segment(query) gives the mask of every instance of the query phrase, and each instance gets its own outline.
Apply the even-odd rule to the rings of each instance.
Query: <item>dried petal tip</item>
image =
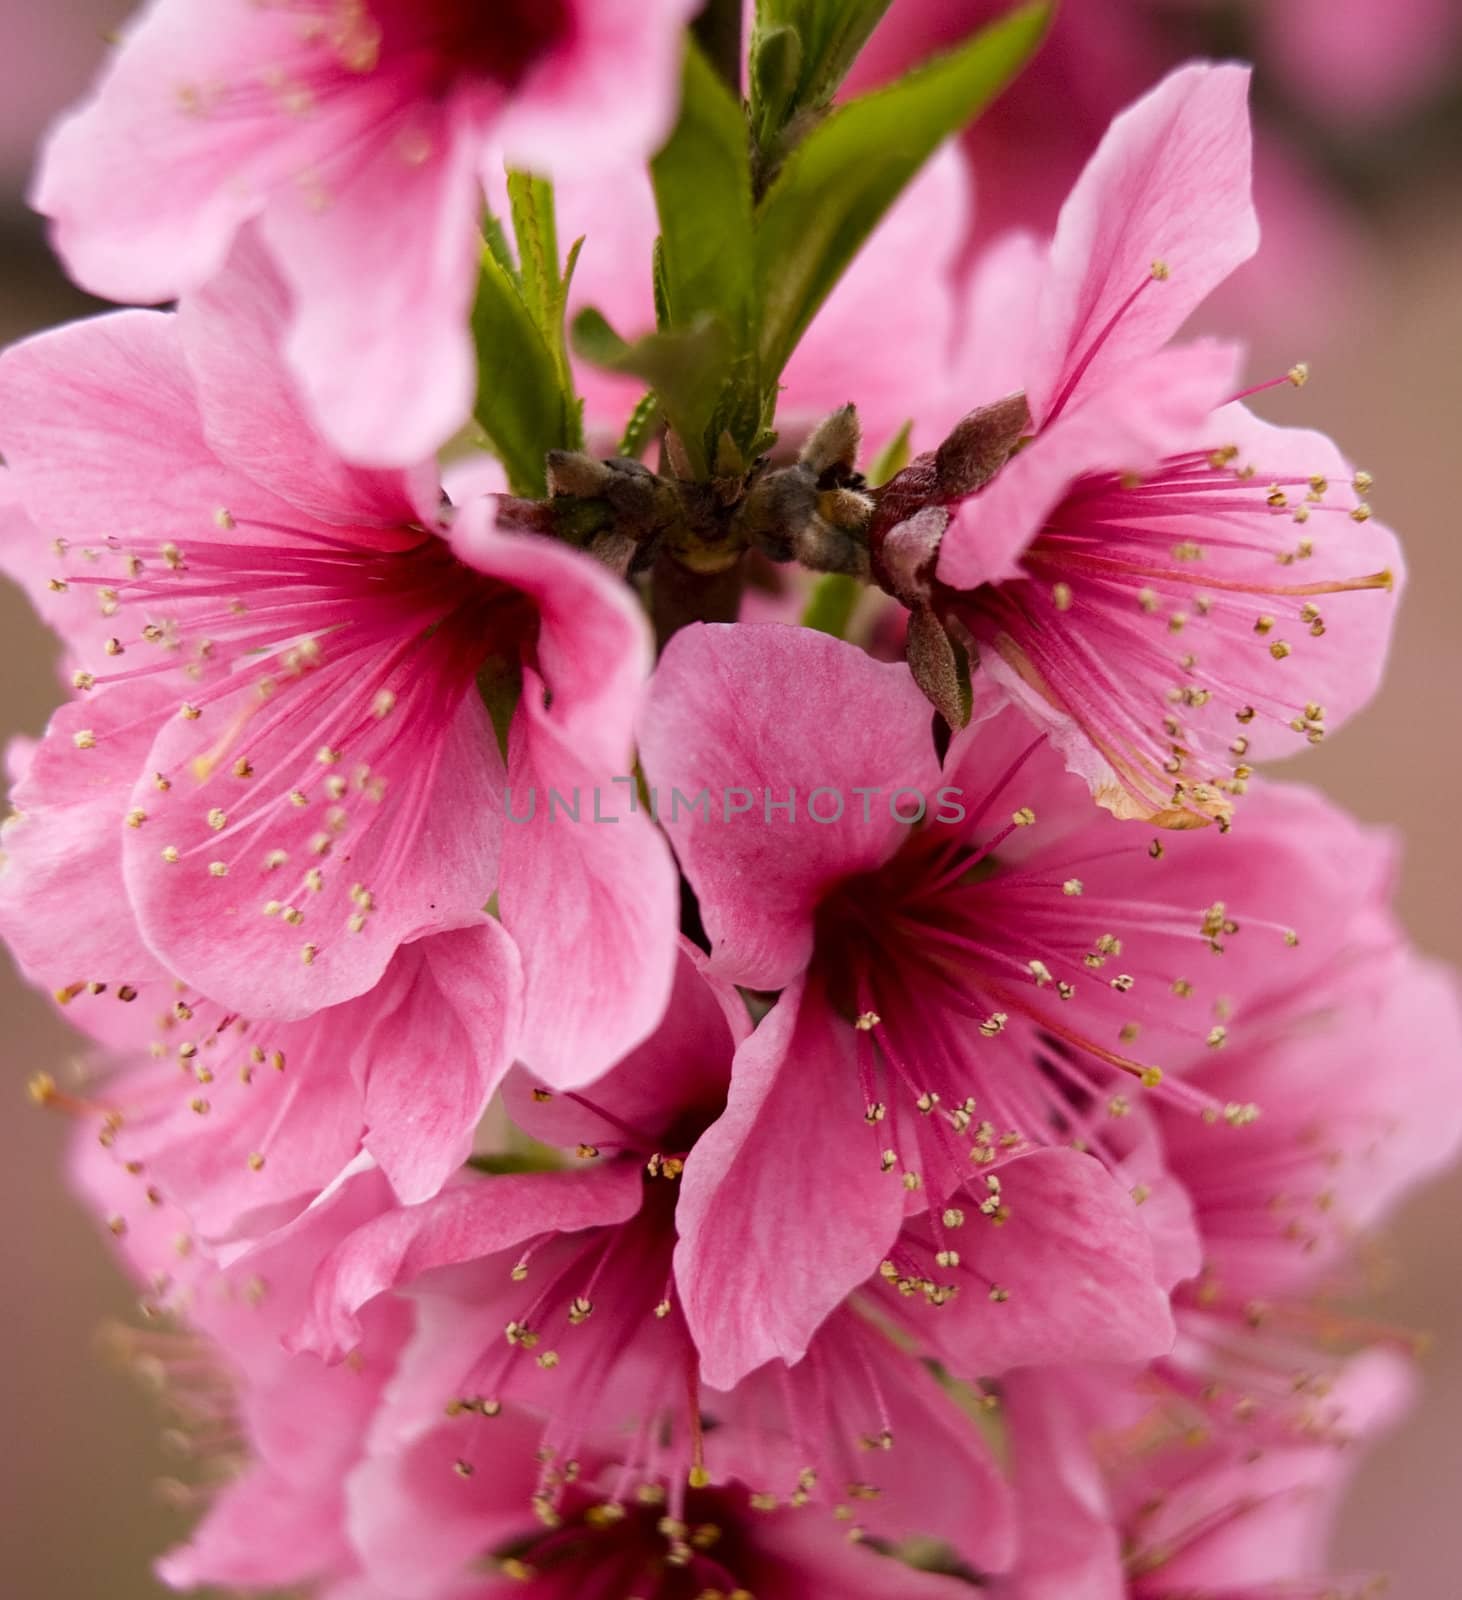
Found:
[[[913,678],[926,697],[953,730],[964,727],[969,717],[968,667],[944,626],[930,609],[921,606],[910,613],[906,642],[906,657]]]
[[[850,403],[840,408],[822,421],[813,431],[799,454],[799,463],[820,479],[827,473],[837,472],[845,476],[851,474],[855,468],[861,443],[861,425],[855,406]]]
[[[972,411],[959,422],[935,453],[935,472],[938,490],[942,497],[953,498],[973,494],[989,482],[1009,458],[1020,438],[1030,425],[1030,413],[1025,394],[1018,392]]]

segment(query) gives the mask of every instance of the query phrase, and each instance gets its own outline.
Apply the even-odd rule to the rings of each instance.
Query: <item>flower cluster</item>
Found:
[[[158,1570],[173,1587],[302,1588],[323,1600],[844,1600],[850,1596],[1095,1600],[1326,1595],[1325,1533],[1356,1452],[1406,1398],[1405,1341],[1353,1313],[1359,1241],[1462,1136],[1462,1026],[1450,977],[1410,951],[1390,909],[1394,843],[1253,764],[1317,742],[1368,701],[1381,673],[1403,565],[1355,470],[1325,437],[1251,414],[1236,347],[1175,338],[1194,309],[1256,246],[1244,69],[1189,65],[1117,118],[1045,240],[1010,234],[965,261],[963,173],[946,153],[907,189],[776,372],[770,333],[728,372],[700,430],[684,425],[734,323],[689,303],[730,268],[696,256],[674,207],[686,151],[713,177],[720,106],[751,153],[743,199],[766,237],[824,130],[859,126],[812,71],[817,7],[759,6],[748,119],[684,37],[687,1],[254,0],[201,25],[189,0],[155,0],[125,37],[96,95],[50,139],[35,194],[72,272],[92,289],[177,310],[121,310],[29,339],[0,356],[0,558],[62,640],[72,693],[41,740],[12,748],[0,924],[15,959],[95,1044],[83,1084],[36,1077],[33,1097],[77,1119],[73,1178],[143,1287],[145,1324],[118,1343],[161,1382],[201,1457],[201,1521]],[[570,398],[536,495],[521,479],[529,348]],[[569,301],[662,326],[644,341],[561,336]],[[584,234],[583,272],[558,276],[552,192]],[[763,331],[792,291],[770,258],[754,298]],[[539,345],[500,346],[504,285]],[[615,433],[649,375],[620,455],[578,449]]]

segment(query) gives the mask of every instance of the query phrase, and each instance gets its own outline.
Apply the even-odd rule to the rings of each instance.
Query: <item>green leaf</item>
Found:
[[[813,590],[801,618],[802,626],[844,639],[855,608],[865,589],[863,584],[847,574],[832,573],[823,576]]]
[[[749,136],[743,108],[692,41],[686,53],[679,118],[668,142],[650,164],[661,230],[661,266],[664,297],[671,325],[686,325],[703,316],[720,317],[735,336],[748,328],[754,277]]]
[[[479,385],[474,414],[495,453],[503,460],[514,494],[536,498],[546,495],[545,456],[550,449],[578,449],[583,439],[580,406],[571,388],[565,387],[565,365],[549,346],[517,280],[505,268],[489,245],[482,252],[472,326],[479,359]]]
[[[752,123],[759,144],[766,149],[792,116],[800,87],[803,59],[801,37],[795,27],[774,25],[763,29],[759,24],[752,41],[750,64]]]
[[[662,420],[658,396],[651,390],[640,399],[627,422],[617,448],[617,455],[634,459],[639,459]]]
[[[1035,2],[1014,11],[955,50],[916,69],[896,83],[838,107],[791,152],[758,209],[756,234],[758,291],[761,309],[760,362],[763,383],[779,375],[817,310],[882,217],[938,145],[973,119],[1013,77],[1039,44],[1049,17],[1049,5]],[[780,0],[790,10],[794,0]]]
[[[679,119],[669,140],[650,165],[661,229],[653,266],[658,326],[663,334],[697,329],[704,358],[716,357],[717,365],[700,376],[691,397],[682,378],[673,394],[657,383],[668,418],[693,460],[705,462],[727,430],[743,450],[762,428],[763,393],[756,362],[755,271],[750,135],[743,106],[692,41],[686,51]],[[712,342],[703,331],[714,323],[724,335]]]
[[[786,81],[788,44],[775,38],[778,32],[790,32],[797,42],[796,73],[779,118],[766,118],[770,132],[775,132],[799,110],[820,109],[829,104],[856,57],[891,4],[891,0],[758,0],[752,43],[753,89],[765,91],[758,78]],[[757,110],[773,111],[769,95],[757,105]]]
[[[617,334],[597,310],[586,307],[575,319],[571,330],[574,347],[580,355],[608,371],[640,377],[653,388],[671,426],[675,429],[698,476],[707,475],[710,463],[706,440],[722,390],[722,376],[728,369],[732,345],[723,322],[706,316],[690,327],[678,327],[652,333],[630,344]]]
[[[474,416],[507,469],[513,493],[536,498],[547,493],[544,459],[549,449],[582,449],[582,403],[577,397],[564,334],[565,303],[583,239],[575,243],[561,272],[559,264],[553,188],[546,180],[510,170],[506,183],[517,254],[515,263],[500,221],[487,217],[473,325],[480,379]]]
[[[509,171],[507,178],[510,213],[518,251],[520,280],[525,304],[547,343],[551,343],[560,332],[553,322],[553,311],[560,284],[553,191],[549,181],[519,171]]]
[[[573,244],[561,273],[559,267],[554,192],[550,182],[523,172],[509,171],[507,181],[510,207],[519,260],[518,281],[524,304],[554,359],[563,393],[577,406],[564,331],[564,318],[570,285],[584,241],[582,237]],[[582,444],[581,430],[571,444],[574,449]]]
[[[506,233],[500,220],[490,213],[485,213],[482,228],[484,240],[493,257],[503,269],[515,282],[520,281],[516,263],[507,239]]]

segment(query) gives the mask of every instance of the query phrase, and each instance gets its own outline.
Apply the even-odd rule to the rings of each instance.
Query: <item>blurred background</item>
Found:
[[[980,189],[979,232],[1018,218],[1044,227],[1109,116],[1176,61],[1199,50],[1257,59],[1258,179],[1266,246],[1210,317],[1250,339],[1256,378],[1308,358],[1314,375],[1299,402],[1287,388],[1270,414],[1329,430],[1376,479],[1372,502],[1405,538],[1412,576],[1389,680],[1371,711],[1303,760],[1303,775],[1370,820],[1397,826],[1407,843],[1400,904],[1417,941],[1430,952],[1462,963],[1462,837],[1451,798],[1462,791],[1458,688],[1462,680],[1462,540],[1458,539],[1462,342],[1462,0],[1069,0],[1038,66],[968,142]],[[67,1197],[59,1172],[66,1127],[28,1107],[23,1086],[31,1072],[63,1062],[74,1046],[50,1005],[0,965],[5,1112],[0,1118],[0,1251],[8,1293],[0,1334],[0,1571],[16,1600],[147,1600],[160,1594],[149,1562],[185,1525],[159,1498],[156,1485],[170,1473],[152,1403],[98,1355],[96,1329],[132,1306],[95,1227]],[[1462,1520],[1455,1511],[1462,1472],[1462,1172],[1417,1197],[1390,1231],[1380,1317],[1433,1335],[1423,1404],[1367,1459],[1337,1533],[1337,1568],[1388,1571],[1405,1600],[1450,1600],[1462,1590]],[[87,312],[90,304],[63,279],[22,199],[36,141],[49,120],[82,91],[130,0],[0,1],[0,342]],[[16,592],[0,587],[0,734],[38,734],[60,693],[52,644]],[[1001,7],[995,0],[896,0],[860,71],[869,80],[885,75]]]

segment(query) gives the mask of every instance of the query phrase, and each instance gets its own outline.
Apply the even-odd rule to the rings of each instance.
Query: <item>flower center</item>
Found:
[[[1324,691],[1304,681],[1305,652],[1327,633],[1326,597],[1394,586],[1389,569],[1363,570],[1363,554],[1334,557],[1314,530],[1341,519],[1364,524],[1371,512],[1358,493],[1370,480],[1358,473],[1352,485],[1332,485],[1324,476],[1266,475],[1229,445],[1168,458],[1138,482],[1115,473],[1089,475],[1075,483],[1021,559],[1026,580],[941,596],[941,609],[961,622],[981,648],[1074,722],[1107,763],[1141,815],[1222,819],[1251,776],[1248,757],[1253,723],[1284,726],[1313,745],[1325,734]]]
[[[1080,842],[1042,856],[1012,847],[1010,861],[996,854],[1037,819],[1023,806],[1006,822],[979,826],[979,836],[941,837],[937,827],[917,832],[885,867],[840,884],[820,910],[815,975],[835,1012],[855,1029],[862,1100],[883,1171],[899,1171],[908,1189],[930,1188],[935,1222],[940,1202],[971,1186],[973,1203],[987,1216],[1001,1209],[996,1169],[1001,1160],[1031,1146],[1078,1145],[1117,1167],[1129,1140],[1117,1127],[1132,1109],[1125,1080],[1133,1079],[1182,1109],[1241,1122],[1253,1116],[1251,1107],[1224,1106],[1131,1053],[1137,1039],[1156,1031],[1166,1045],[1220,1046],[1227,1035],[1222,1023],[1210,1027],[1192,1005],[1195,987],[1173,964],[1174,939],[1188,935],[1218,950],[1238,928],[1221,903],[1201,911],[1131,895],[1131,874],[1152,874],[1151,847],[1133,840],[1095,854]],[[974,815],[979,825],[1032,751],[1028,749]]]
[[[432,803],[433,785],[459,711],[485,661],[499,655],[514,669],[536,640],[537,614],[527,597],[461,565],[444,539],[423,529],[335,529],[267,525],[218,510],[214,535],[184,548],[115,536],[96,550],[57,545],[67,573],[52,586],[94,593],[104,617],[120,619],[99,660],[74,674],[83,692],[146,678],[158,684],[143,716],[124,726],[89,729],[76,742],[85,751],[134,736],[143,722],[167,722],[166,686],[181,696],[175,715],[192,730],[184,746],[174,739],[154,778],[158,826],[174,830],[179,799],[198,812],[187,817],[192,837],[159,838],[162,862],[220,880],[244,874],[259,890],[258,910],[301,931],[300,958],[311,964],[325,937],[362,933],[412,854]],[[141,803],[125,818],[131,828],[143,829],[155,808]],[[369,830],[374,846],[363,855],[357,844]]]
[[[642,1484],[632,1500],[596,1499],[576,1481],[568,1486],[560,1509],[542,1518],[547,1527],[494,1552],[495,1565],[505,1575],[530,1585],[542,1578],[545,1592],[632,1595],[638,1600],[757,1600],[735,1575],[749,1564],[745,1496],[714,1489],[692,1490],[679,1510],[669,1509],[665,1487],[655,1483]]]
[[[570,36],[575,23],[568,0],[495,0],[490,6],[471,0],[336,0],[329,26],[329,40],[342,64],[352,72],[369,73],[384,65],[399,70],[409,66],[421,71],[438,94],[456,82],[477,80],[512,89],[545,54]]]

